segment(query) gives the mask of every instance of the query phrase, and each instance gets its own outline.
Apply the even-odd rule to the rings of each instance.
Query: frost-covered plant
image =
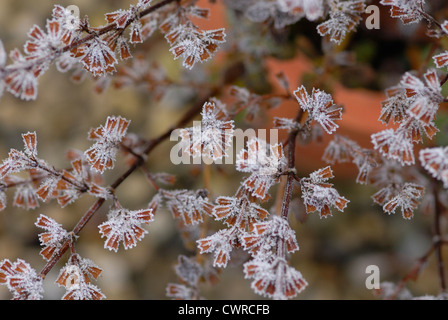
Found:
[[[322,36],[328,35],[333,42],[340,44],[345,38],[347,34],[356,28],[362,19],[361,16],[365,10],[365,0],[350,0],[346,1],[330,0],[329,3],[330,8],[329,19],[321,24],[317,27],[319,34]]]
[[[223,104],[219,101],[211,101],[204,104],[202,112],[202,120],[199,126],[195,126],[191,128],[185,128],[180,131],[180,136],[184,145],[183,151],[195,158],[203,159],[203,161],[218,161],[228,156],[226,148],[227,150],[231,146],[234,130],[234,120],[231,120]]]
[[[15,263],[5,258],[0,265],[0,284],[6,285],[13,295],[13,299],[18,300],[40,300],[44,291],[43,286],[43,280],[37,273],[28,263],[21,259],[18,259]]]
[[[0,97],[5,91],[22,100],[37,100],[39,79],[54,65],[59,72],[71,72],[76,83],[90,76],[97,92],[102,93],[110,86],[118,90],[124,87],[143,89],[151,94],[150,101],[162,104],[174,89],[186,89],[190,94],[180,104],[192,106],[161,133],[150,139],[134,130],[132,121],[120,116],[107,116],[104,123],[88,131],[87,139],[92,142],[86,150],[68,149],[68,165],[59,168],[44,159],[38,149],[38,130],[22,133],[23,150],[12,148],[0,166],[0,211],[8,207],[8,192],[14,191],[12,205],[27,210],[43,210],[52,201],[65,209],[84,196],[92,198],[92,204],[71,228],[58,222],[64,220],[40,212],[34,226],[43,230],[37,236],[45,265],[39,273],[24,259],[0,260],[0,282],[10,290],[14,299],[45,299],[44,284],[45,276],[63,262],[55,283],[65,290],[62,299],[105,299],[108,291],[94,284],[106,268],[81,255],[80,234],[87,224],[94,224],[105,249],[114,253],[135,248],[142,242],[163,209],[169,212],[186,248],[192,255],[179,254],[174,270],[179,281],[167,283],[166,296],[175,299],[202,299],[201,284],[217,282],[222,271],[231,265],[237,265],[255,294],[272,299],[291,299],[299,297],[313,283],[290,256],[302,254],[298,244],[306,245],[292,223],[294,203],[300,203],[306,216],[316,211],[321,223],[335,219],[351,205],[351,195],[341,191],[334,166],[340,163],[355,164],[358,173],[354,182],[376,188],[370,200],[388,216],[399,211],[406,221],[414,218],[420,207],[435,217],[434,243],[412,271],[396,286],[386,283],[378,293],[387,298],[411,298],[404,284],[417,275],[433,251],[437,255],[441,294],[434,296],[444,298],[446,289],[442,247],[448,242],[443,238],[442,219],[448,205],[448,150],[446,146],[426,145],[442,128],[438,123],[441,105],[447,101],[443,86],[447,81],[448,52],[436,52],[448,35],[448,21],[438,22],[425,7],[425,1],[381,0],[381,5],[390,6],[390,15],[407,24],[426,21],[429,39],[438,39],[419,70],[404,72],[396,85],[386,89],[379,120],[386,128],[371,135],[371,147],[363,146],[353,137],[337,133],[343,124],[344,108],[333,93],[331,77],[336,58],[348,45],[362,22],[367,0],[225,0],[222,4],[230,16],[229,28],[206,29],[201,27],[201,20],[210,18],[210,9],[200,7],[198,0],[139,0],[127,8],[105,13],[105,26],[91,27],[88,17],[80,18],[61,5],[55,5],[44,26],[32,25],[22,51],[16,48],[8,53],[0,40]],[[291,80],[283,73],[276,73],[274,85],[280,90],[265,87],[266,61],[293,46],[294,54],[307,43],[301,24],[312,27],[323,52],[313,78],[289,85]],[[176,170],[171,173],[150,171],[159,159],[151,159],[152,152],[178,129],[183,155],[201,160],[198,167],[203,179],[190,183]],[[121,184],[139,170],[148,183],[146,204],[134,207],[117,192]],[[329,165],[317,166],[308,172],[297,164],[296,152],[302,145],[315,143],[330,138],[321,158]],[[232,148],[237,129],[257,128],[272,128],[285,135],[281,142],[250,136],[240,151]],[[165,61],[152,61],[158,32],[163,43],[162,48],[171,61],[180,59],[178,74],[164,65]],[[239,181],[227,194],[211,182],[210,175],[225,172]],[[294,114],[289,116],[277,113],[271,120],[270,114],[286,103]],[[137,123],[148,117],[158,123],[158,113],[150,109]],[[225,171],[220,165],[234,157]],[[104,215],[97,214],[109,203]],[[124,167],[124,172],[108,180]],[[218,51],[222,56],[212,61]]]

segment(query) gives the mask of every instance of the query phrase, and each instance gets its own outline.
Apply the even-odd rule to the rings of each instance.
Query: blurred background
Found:
[[[404,27],[400,21],[389,18],[387,8],[381,8],[381,30],[367,30],[363,25],[337,50],[326,50],[316,30],[316,24],[302,20],[286,31],[273,33],[258,45],[277,44],[267,48],[270,57],[247,59],[251,63],[248,77],[240,83],[259,93],[279,90],[274,80],[275,74],[281,71],[287,76],[293,90],[302,84],[313,83],[326,66],[327,77],[321,88],[332,93],[336,103],[344,105],[345,111],[338,133],[349,136],[364,147],[370,148],[370,134],[385,128],[378,120],[385,88],[397,84],[403,72],[419,69],[431,48],[431,41],[424,33],[425,24]],[[377,265],[381,270],[381,281],[398,282],[431,246],[433,218],[417,212],[414,219],[406,222],[399,213],[388,216],[370,198],[376,189],[355,184],[357,169],[351,164],[333,166],[335,178],[332,182],[341,194],[351,201],[343,213],[335,212],[333,217],[321,220],[317,214],[306,215],[298,202],[290,217],[300,248],[291,258],[291,264],[304,275],[310,286],[296,299],[376,299],[375,294],[365,286],[367,265]],[[58,168],[69,166],[64,153],[70,148],[85,150],[92,144],[86,139],[89,129],[104,124],[107,115],[120,115],[132,121],[129,131],[151,139],[169,128],[185,111],[195,95],[194,90],[173,85],[160,100],[142,87],[107,88],[99,94],[96,90],[98,83],[89,78],[78,84],[72,82],[70,73],[59,73],[54,66],[40,80],[37,101],[24,102],[5,92],[0,101],[0,159],[6,159],[10,148],[22,149],[21,133],[37,131],[39,156]],[[165,290],[167,283],[178,281],[173,268],[180,253],[190,256],[196,253],[185,247],[175,221],[165,207],[159,210],[144,239],[133,249],[116,253],[105,250],[97,226],[104,221],[108,207],[107,203],[81,232],[76,248],[81,257],[92,259],[104,271],[97,284],[108,299],[166,299]],[[38,229],[33,225],[40,214],[49,215],[70,231],[94,200],[87,195],[63,210],[54,202],[42,204],[37,210],[28,211],[12,206],[13,190],[8,190],[8,208],[0,213],[0,260],[23,258],[39,271],[45,264],[39,254]],[[28,30],[35,24],[44,27],[55,4],[79,6],[82,15],[88,15],[92,27],[105,24],[104,13],[127,8],[132,2],[123,0],[34,0],[0,0],[0,38],[8,52],[16,47],[22,50]],[[139,51],[151,51],[145,59],[149,62],[156,61],[173,83],[182,79],[202,81],[226,59],[225,53],[187,73],[182,70],[179,61],[174,61],[166,42],[158,32],[148,41],[131,49],[134,55]],[[244,279],[241,263],[247,257],[243,255],[221,272],[219,281],[214,285],[203,284],[200,295],[208,299],[263,299],[250,289],[250,280]],[[204,187],[200,167],[183,165],[173,166],[167,159],[174,142],[166,141],[149,156],[147,168],[152,172],[165,172],[177,175],[176,189]],[[201,24],[206,29],[227,27],[229,47],[238,42],[239,32],[253,32],[255,39],[257,27],[238,24],[235,16],[225,10],[221,0],[214,4],[201,0],[197,5],[211,8],[211,19]],[[146,207],[155,192],[140,172],[135,172],[118,188],[117,195],[124,208],[137,209]],[[243,176],[232,167],[223,166],[218,170],[211,170],[211,198],[221,195],[232,196]],[[325,137],[321,143],[297,148],[297,166],[299,175],[307,175],[325,165],[320,159],[330,137]],[[415,296],[439,294],[435,260],[431,258],[416,282],[410,282],[409,287]],[[53,282],[66,261],[64,257],[47,276],[45,299],[59,299],[65,292]],[[297,105],[286,103],[265,114],[264,123],[254,124],[262,128],[270,125],[273,116],[292,117],[297,113]],[[443,1],[429,0],[433,16],[440,21],[448,18],[448,5]],[[446,107],[441,107],[437,144],[447,145]],[[126,169],[126,164],[118,160],[116,168],[105,175],[106,183],[110,183]],[[0,300],[12,297],[7,289],[0,286]],[[241,120],[236,126],[246,126]],[[213,227],[220,228],[221,224],[216,222]],[[119,65],[130,65],[130,60]]]

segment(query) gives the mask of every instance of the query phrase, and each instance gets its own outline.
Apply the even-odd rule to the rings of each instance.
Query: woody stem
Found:
[[[300,129],[293,129],[288,135],[288,167],[289,171],[287,177],[286,185],[284,190],[283,199],[281,210],[281,217],[287,219],[290,204],[293,190],[293,185],[295,178],[295,171],[294,173],[295,165],[295,159],[296,139]],[[304,114],[303,110],[301,108],[297,115],[295,120],[300,123]]]

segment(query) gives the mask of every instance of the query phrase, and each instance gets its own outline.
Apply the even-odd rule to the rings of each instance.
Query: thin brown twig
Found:
[[[424,255],[417,260],[417,265],[410,271],[405,275],[397,285],[392,296],[388,299],[392,300],[395,300],[402,289],[407,282],[413,279],[415,280],[422,268],[426,263],[434,251],[436,247],[435,243],[432,244],[432,245]]]
[[[417,260],[417,265],[407,273],[401,280],[397,285],[393,294],[390,298],[392,300],[396,299],[399,293],[407,282],[411,280],[415,280],[423,267],[425,266],[428,260],[434,252],[435,253],[437,262],[437,269],[439,280],[440,288],[441,292],[446,292],[446,282],[443,257],[442,256],[442,249],[443,245],[447,245],[448,241],[442,237],[441,228],[441,223],[442,213],[444,209],[443,205],[440,201],[438,194],[438,187],[435,183],[433,191],[435,199],[434,224],[434,240],[431,246],[425,254]]]
[[[287,179],[283,195],[283,200],[280,214],[283,218],[287,218],[289,212],[289,208],[292,196],[294,179],[296,179],[295,170],[295,160],[296,138],[300,130],[296,129],[291,131],[288,135],[288,167],[289,171],[287,177]],[[297,115],[295,120],[300,123],[305,113],[304,113],[303,109],[300,109]]]
[[[430,24],[434,24],[435,25],[441,30],[443,30],[442,24],[438,22],[435,18],[423,10],[419,10],[419,12]]]

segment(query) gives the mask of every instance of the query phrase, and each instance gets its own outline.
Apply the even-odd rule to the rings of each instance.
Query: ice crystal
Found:
[[[106,13],[105,16],[107,22],[109,23],[113,23],[117,26],[116,27],[120,29],[124,29],[131,20],[133,18],[134,12],[131,11],[133,10],[126,10],[120,9],[118,10],[110,13]]]
[[[29,61],[16,49],[10,52],[10,57],[13,63],[5,67],[6,71],[9,71],[5,77],[4,82],[7,90],[16,97],[25,100],[35,100],[37,96],[37,90],[38,83],[37,79],[45,66],[39,64],[35,64],[29,67]]]
[[[166,295],[171,298],[179,300],[194,300],[196,295],[196,294],[195,290],[186,286],[186,285],[174,283],[169,283],[167,286],[166,291]]]
[[[40,243],[43,248],[40,253],[45,260],[49,261],[52,257],[55,252],[61,247],[63,241],[67,240],[69,236],[68,232],[63,228],[61,224],[57,223],[54,219],[41,214],[35,224],[36,226],[47,231],[39,234],[39,239]]]
[[[153,221],[154,217],[152,209],[135,210],[133,211],[118,206],[109,211],[108,216],[107,214],[108,220],[99,225],[101,236],[106,238],[104,247],[117,253],[120,242],[122,242],[125,249],[127,250],[136,246],[138,241],[142,240],[144,236],[148,231],[142,228],[142,224],[148,224]]]
[[[284,118],[274,117],[274,122],[273,120],[274,127],[278,129],[295,130],[300,129],[301,127],[300,123],[292,119],[288,118]]]
[[[11,262],[8,258],[0,262],[0,284],[6,285],[13,295],[13,300],[39,300],[43,298],[42,294],[44,292],[42,279],[32,267],[28,263],[21,259],[14,262]]]
[[[412,168],[404,167],[397,161],[382,159],[381,164],[373,171],[371,179],[371,183],[380,189],[371,197],[375,202],[383,207],[383,211],[389,214],[394,213],[397,207],[401,207],[403,218],[408,219],[412,218],[415,210],[419,204],[419,201],[423,203],[422,207],[424,211],[429,210],[433,205],[431,197],[432,193],[428,193],[424,195],[425,186],[427,185],[427,180],[416,170],[412,170]]]
[[[438,68],[442,68],[448,66],[448,51],[446,51],[442,53],[434,56],[433,59],[435,63]],[[448,34],[448,20],[447,20],[443,22],[441,26],[444,33],[447,34]]]
[[[45,30],[36,25],[32,27],[28,34],[29,40],[25,43],[24,48],[25,56],[20,53],[17,49],[11,50],[10,57],[13,63],[3,68],[8,72],[4,77],[4,85],[8,91],[15,96],[24,100],[34,100],[37,96],[37,80],[48,68],[51,62],[55,61],[59,70],[66,71],[72,67],[77,61],[70,57],[70,52],[65,52],[61,49],[76,39],[79,23],[69,10],[60,6],[56,5],[53,10],[52,19],[47,20]],[[2,68],[3,50],[0,49],[0,80],[2,77]]]
[[[331,140],[324,152],[323,158],[326,162],[331,164],[338,163],[345,163],[351,161],[353,154],[360,148],[358,144],[352,140],[346,137],[342,136],[336,134],[333,140]]]
[[[448,300],[448,295],[445,293],[443,292],[437,295],[437,296],[426,294],[422,296],[412,297],[412,300]]]
[[[95,129],[91,129],[89,133],[89,139],[96,141],[94,145],[85,152],[85,154],[93,169],[98,172],[103,173],[105,169],[113,169],[116,154],[120,146],[120,143],[126,134],[130,122],[121,116],[117,117],[112,117],[108,116],[105,126],[101,126]]]
[[[45,194],[48,190],[50,197],[56,197],[59,205],[63,208],[77,200],[82,193],[79,189],[75,188],[69,183],[63,179],[55,179],[51,178],[43,183],[39,189],[37,193],[40,194],[44,193]],[[74,177],[65,171],[63,177],[70,179]]]
[[[52,14],[52,19],[59,22],[62,30],[62,35],[61,40],[66,44],[70,44],[79,37],[80,29],[80,18],[73,13],[70,9],[59,5],[55,5]]]
[[[35,209],[40,206],[39,205],[39,201],[34,186],[29,183],[25,183],[27,184],[20,185],[18,186],[14,195],[13,205],[17,207],[19,207],[23,208],[27,210],[31,209]]]
[[[313,21],[317,20],[323,17],[325,12],[325,6],[323,0],[277,0],[279,8],[282,12],[293,12],[298,14],[304,12],[308,20]]]
[[[252,231],[254,227],[254,223],[264,220],[269,214],[265,209],[252,202],[248,202],[247,198],[229,197],[221,196],[216,199],[217,205],[213,209],[213,216],[218,220],[224,219],[225,223],[230,227],[236,225],[239,229]]]
[[[386,90],[386,99],[382,103],[382,109],[381,114],[379,120],[383,123],[388,125],[391,120],[395,123],[399,123],[403,121],[407,116],[407,111],[412,101],[406,94],[406,90],[401,86],[397,86]]]
[[[0,177],[4,180],[17,187],[14,200],[14,205],[29,209],[33,209],[39,206],[38,200],[46,201],[50,199],[56,198],[61,206],[63,207],[75,200],[84,192],[88,192],[96,197],[107,198],[111,196],[108,190],[97,185],[98,180],[96,175],[92,173],[87,165],[87,161],[80,158],[72,161],[72,170],[66,170],[58,171],[41,159],[37,158],[37,140],[35,132],[29,132],[22,135],[25,147],[23,152],[13,149],[9,152],[9,157],[5,159],[0,167]],[[29,179],[25,180],[11,174],[25,171],[29,175]]]
[[[7,198],[5,192],[2,190],[0,190],[0,211],[4,210],[6,208],[7,204]]]
[[[66,289],[66,294],[61,298],[64,300],[100,300],[106,298],[99,288],[91,283],[92,279],[97,279],[102,271],[91,259],[82,258],[77,254],[72,254],[66,265],[61,269],[58,277],[56,283]]]
[[[115,72],[115,65],[117,64],[117,60],[115,54],[103,39],[95,38],[94,39],[80,46],[77,50],[74,56],[77,58],[79,58],[84,67],[84,69],[90,72],[95,76],[101,76],[107,73],[111,73]]]
[[[191,128],[183,129],[180,131],[180,135],[182,142],[185,146],[184,151],[195,158],[203,158],[207,163],[211,160],[216,161],[228,156],[228,149],[231,145],[234,131],[234,121],[230,120],[223,104],[216,100],[204,103],[202,114],[202,120],[199,126],[195,126]]]
[[[385,124],[389,123],[391,119],[400,125],[395,129],[387,129],[374,134],[371,137],[375,149],[379,150],[380,154],[388,159],[398,161],[404,165],[411,165],[415,163],[414,154],[414,143],[421,143],[425,134],[430,140],[438,131],[435,122],[435,117],[443,98],[441,91],[441,85],[436,70],[430,69],[424,75],[424,82],[410,72],[405,73],[402,78],[399,85],[387,90],[387,98],[383,103],[383,107],[380,119]]]
[[[245,250],[248,250],[255,258],[267,261],[271,261],[275,255],[282,253],[291,253],[300,250],[296,240],[295,233],[288,224],[287,220],[275,215],[270,221],[256,223],[254,232],[246,235],[242,237],[242,242]]]
[[[103,270],[97,266],[92,260],[85,258],[80,257],[77,253],[71,255],[66,265],[61,269],[58,277],[56,281],[58,284],[67,288],[75,284],[76,280],[88,282],[92,282],[92,278],[97,280]],[[77,277],[79,275],[81,279],[74,279],[71,277],[74,273]]]
[[[146,31],[144,36],[143,26],[146,21],[142,22],[139,16],[139,12],[144,10],[150,6],[151,1],[148,0],[144,1],[140,0],[136,6],[131,5],[129,9],[125,10],[121,9],[105,14],[106,21],[110,24],[114,24],[119,29],[124,29],[130,25],[130,32],[129,41],[134,44],[137,43],[142,43],[144,39],[148,37],[148,31]],[[130,54],[128,49],[129,49],[126,41],[121,41],[120,44],[122,58],[123,60],[123,52],[126,51],[125,56],[129,57]],[[123,39],[122,37],[119,38]]]
[[[186,283],[193,287],[197,286],[203,273],[203,269],[199,263],[198,263],[194,257],[187,257],[181,254],[178,258],[178,262],[175,267],[175,271],[177,276]]]
[[[37,158],[37,140],[35,132],[30,132],[21,135],[23,139],[24,145],[24,152],[15,149],[11,149],[9,153],[9,157],[5,159],[0,167],[0,179],[4,179],[8,175],[13,173],[17,173],[26,170],[32,170],[29,172],[35,172],[38,166],[43,167],[48,167],[45,161]]]
[[[309,116],[309,119],[318,122],[327,133],[331,134],[339,127],[334,121],[342,119],[342,108],[334,104],[333,100],[330,94],[328,94],[318,89],[313,88],[311,95],[310,96],[303,85],[293,92],[302,110],[308,112]]]
[[[281,144],[270,145],[270,144],[263,140],[258,138],[251,138],[247,144],[247,148],[241,150],[237,157],[236,164],[236,168],[238,171],[251,173],[251,175],[244,180],[243,185],[246,189],[250,191],[252,195],[261,199],[267,199],[270,187],[277,183],[279,176],[286,168],[286,159],[283,152],[283,148]]]
[[[414,164],[415,160],[414,155],[414,146],[412,142],[412,138],[409,132],[405,129],[398,129],[395,131],[392,129],[387,129],[376,133],[371,136],[373,145],[374,144],[374,149],[378,149],[381,154],[388,159],[390,159],[398,161],[404,165],[409,165]]]
[[[427,148],[420,151],[419,155],[419,159],[422,165],[431,175],[433,177],[443,182],[444,188],[448,188],[448,147],[436,147],[432,148]]]
[[[412,219],[414,211],[417,207],[419,203],[418,200],[422,198],[424,190],[422,186],[412,183],[405,183],[404,185],[399,187],[391,185],[387,187],[382,189],[373,196],[373,199],[380,204],[384,203],[383,210],[389,214],[394,213],[397,207],[401,207],[403,219]]]
[[[443,67],[448,66],[448,51],[445,52],[440,54],[439,54],[433,57],[433,59],[436,64],[438,68],[442,68]]]
[[[174,184],[176,180],[176,176],[174,175],[163,172],[158,172],[160,173],[149,174],[152,180],[153,180],[162,184],[168,185],[172,185]]]
[[[25,43],[24,50],[25,53],[28,54],[28,59],[35,59],[45,57],[49,55],[54,54],[59,47],[64,44],[62,41],[63,33],[63,29],[59,21],[55,20],[48,20],[46,26],[46,34],[38,25],[34,25],[28,34],[29,40]]]
[[[42,174],[36,170],[30,169],[31,170],[26,170],[25,177],[22,176],[12,175],[5,176],[2,183],[0,183],[0,209],[3,210],[6,206],[6,194],[4,190],[11,187],[16,187],[13,204],[14,206],[23,208],[27,210],[32,209],[36,209],[39,205],[39,201],[36,190],[36,183],[42,178]]]
[[[338,135],[335,135],[334,139],[329,143],[324,152],[322,159],[330,164],[352,162],[358,167],[358,174],[356,182],[361,184],[365,184],[368,182],[370,173],[374,167],[378,167],[372,151],[361,147],[354,141],[346,137]]]
[[[310,174],[309,178],[303,178],[301,181],[302,197],[305,204],[307,213],[318,211],[320,212],[320,218],[326,218],[332,215],[330,207],[335,207],[342,212],[350,201],[339,195],[338,191],[332,187],[332,184],[327,183],[327,180],[334,177],[330,167],[325,167],[327,168],[320,169]]]
[[[416,23],[422,20],[424,16],[424,10],[425,0],[381,0],[380,2],[381,4],[391,6],[390,11],[391,16],[395,18],[400,18],[404,24]]]
[[[308,284],[300,272],[288,265],[287,261],[283,258],[276,258],[275,260],[267,262],[267,261],[255,259],[244,264],[245,277],[254,279],[251,286],[256,293],[269,298],[280,300],[291,299],[304,290]]]
[[[340,0],[329,0],[330,12],[330,19],[318,25],[317,30],[321,36],[329,35],[331,41],[340,44],[345,38],[347,34],[355,29],[362,19],[361,16],[364,12],[365,8],[365,0],[348,0],[344,1]]]
[[[130,28],[130,43],[134,44],[141,43],[143,42],[142,31],[142,26],[140,21],[134,21],[136,22],[132,22]]]
[[[409,107],[409,114],[413,117],[427,124],[431,123],[434,119],[440,103],[443,101],[442,91],[439,79],[436,70],[432,69],[428,71],[424,74],[425,83],[412,74],[408,72],[402,77],[401,84],[406,91],[406,95],[410,98],[415,98]]]
[[[400,286],[399,288],[397,284],[390,282],[381,282],[380,284],[380,288],[376,290],[375,289],[375,294],[380,298],[384,300],[396,299],[403,300],[407,300],[412,299],[412,295],[409,290],[405,287]]]
[[[247,2],[242,8],[246,17],[250,20],[257,23],[268,22],[273,23],[275,28],[280,29],[297,22],[304,16],[303,11],[299,6],[295,6],[295,3],[288,3],[288,1],[266,0],[252,1],[247,1]]]
[[[181,220],[184,225],[188,226],[198,224],[203,221],[203,214],[210,216],[212,215],[213,206],[209,203],[206,190],[200,190],[196,191],[188,190],[174,190],[172,191],[164,191],[163,195],[167,200],[167,206],[175,218]]]
[[[225,42],[225,29],[223,28],[212,30],[203,30],[198,27],[190,20],[189,15],[202,18],[208,18],[208,10],[198,8],[193,5],[186,7],[179,7],[177,12],[169,15],[159,26],[160,30],[164,33],[167,40],[171,47],[170,50],[173,54],[175,59],[183,58],[183,67],[191,70],[197,62],[203,62],[209,60],[216,51],[219,45]]]
[[[213,267],[226,267],[230,259],[230,253],[232,252],[234,244],[237,242],[237,233],[232,231],[234,229],[229,229],[225,230],[220,230],[212,235],[204,238],[197,241],[199,250],[201,254],[206,253],[210,253],[214,252],[214,258]]]
[[[87,283],[82,280],[80,283],[71,287],[62,298],[64,300],[98,300],[105,299],[105,295],[104,295],[99,288],[91,283]]]
[[[209,60],[218,48],[218,45],[225,42],[225,29],[221,28],[221,29],[202,31],[204,30],[196,29],[177,31],[181,34],[176,37],[180,40],[177,40],[170,50],[176,59],[181,58],[183,59],[183,66],[188,69],[192,69],[197,62],[203,62]]]
[[[146,9],[150,7],[152,2],[152,0],[139,0],[136,6],[138,10],[140,10],[141,11]]]

